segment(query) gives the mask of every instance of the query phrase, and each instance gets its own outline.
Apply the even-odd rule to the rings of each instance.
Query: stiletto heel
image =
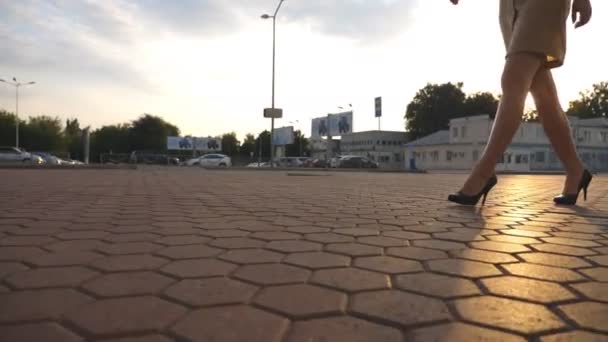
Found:
[[[586,202],[587,196],[588,188],[590,184],[593,177],[589,171],[585,169],[577,190],[576,194],[563,194],[558,196],[554,198],[554,203],[561,205],[575,205],[582,189],[583,192],[583,197]]]
[[[482,198],[482,205],[485,205],[486,199],[488,194],[497,183],[497,179],[494,174],[488,181],[482,190],[478,194],[474,195],[468,195],[461,193],[463,192],[458,192],[454,194],[449,195],[448,200],[452,202],[464,205],[476,205]]]

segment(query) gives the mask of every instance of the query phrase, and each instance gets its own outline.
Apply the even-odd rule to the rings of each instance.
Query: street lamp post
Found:
[[[260,17],[263,19],[273,19],[273,45],[272,68],[272,108],[273,114],[271,117],[271,140],[270,144],[271,150],[270,157],[271,167],[274,167],[274,143],[273,139],[274,137],[275,103],[275,70],[276,48],[276,18],[282,4],[286,0],[279,0],[278,5],[273,15],[264,14]]]
[[[7,81],[3,79],[0,79],[0,83],[1,82],[14,86],[16,91],[16,109],[15,113],[16,119],[16,136],[15,147],[19,149],[19,93],[19,88],[22,86],[32,85],[36,83],[35,82],[31,82],[23,83],[18,82],[16,78],[14,76],[13,81],[14,82]]]

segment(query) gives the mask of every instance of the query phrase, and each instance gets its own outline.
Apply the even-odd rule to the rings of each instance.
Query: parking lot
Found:
[[[214,170],[198,168],[143,167],[133,170],[0,170],[0,309],[0,341],[118,341],[122,342],[213,341],[332,341],[604,341],[608,340],[608,176],[597,176],[591,184],[588,201],[572,208],[554,206],[551,198],[561,190],[562,176],[499,176],[499,183],[484,208],[458,207],[444,200],[465,180],[462,174],[408,174],[398,173]]]

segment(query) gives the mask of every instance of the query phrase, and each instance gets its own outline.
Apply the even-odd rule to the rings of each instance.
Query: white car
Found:
[[[231,158],[225,155],[221,154],[207,154],[200,157],[191,159],[186,161],[185,164],[186,166],[190,166],[211,167],[231,167],[232,165]]]
[[[65,163],[64,161],[57,157],[47,152],[31,152],[32,157],[33,156],[38,156],[42,158],[46,164],[51,165],[60,165]]]
[[[33,157],[30,153],[23,151],[18,148],[12,147],[0,147],[0,162],[11,163],[27,163],[32,162],[38,164],[43,163],[42,158],[37,157]]]

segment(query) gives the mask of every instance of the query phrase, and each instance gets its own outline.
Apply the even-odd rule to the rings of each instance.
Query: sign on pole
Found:
[[[214,138],[210,137],[206,138],[190,137],[167,137],[167,150],[190,150],[203,151],[214,152],[221,151],[221,138]]]
[[[283,117],[283,113],[282,109],[276,108],[267,108],[265,109],[264,110],[264,117],[267,118],[274,118],[276,119],[281,118]]]
[[[375,99],[375,116],[376,118],[380,118],[382,115],[382,97],[378,97],[376,98]]]
[[[348,112],[338,113],[329,115],[329,136],[341,136],[345,134],[353,133],[353,111]]]
[[[294,135],[293,126],[287,126],[289,127],[284,127],[275,129],[274,131],[273,144],[276,146],[280,146],[289,145],[294,143]]]

